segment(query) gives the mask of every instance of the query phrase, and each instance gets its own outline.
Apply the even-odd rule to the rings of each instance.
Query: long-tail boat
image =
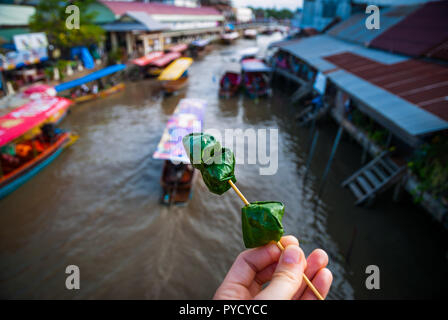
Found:
[[[177,106],[175,111],[168,121],[160,142],[159,143],[156,150],[152,158],[165,160],[160,182],[162,187],[162,192],[161,203],[168,205],[174,204],[177,205],[185,205],[192,196],[193,192],[194,183],[199,172],[192,167],[183,147],[182,138],[189,133],[196,132],[202,128],[203,124],[203,118],[207,102],[200,99],[182,99]]]
[[[165,54],[159,58],[151,62],[148,69],[148,74],[151,76],[157,76],[171,63],[175,60],[181,57],[181,53],[177,52],[170,52]]]
[[[190,46],[193,58],[194,57],[203,57],[209,50],[210,39],[201,39],[199,40],[195,40],[191,42]]]
[[[244,38],[249,39],[256,39],[257,37],[257,33],[258,33],[256,29],[246,29],[243,34]]]
[[[129,73],[131,80],[139,80],[148,76],[149,76],[148,69],[150,68],[151,64],[151,63],[164,56],[164,52],[160,51],[153,51],[142,57],[135,59],[131,61],[134,66],[135,64],[135,67],[131,69]]]
[[[72,91],[67,94],[63,95],[71,98],[74,102],[79,103],[105,97],[122,90],[125,88],[125,84],[122,82],[113,78],[112,75],[127,68],[124,64],[116,64],[93,72],[83,77],[57,85],[54,90],[59,93],[72,89]],[[95,82],[91,89],[85,84]],[[103,80],[107,77],[109,78],[105,81]]]
[[[60,97],[53,97],[31,101],[0,118],[0,199],[14,191],[48,165],[67,147],[76,141],[78,137],[72,133],[63,131],[55,127],[54,121],[69,108],[71,101]]]
[[[188,79],[188,69],[191,65],[193,63],[193,59],[184,57],[176,60],[172,63],[159,75],[158,80],[162,82],[162,85],[166,93],[172,93],[181,89],[187,85]]]
[[[239,33],[235,31],[231,31],[233,32],[228,32],[222,33],[220,38],[222,43],[227,44],[231,44],[239,38]]]
[[[272,69],[268,66],[261,60],[257,59],[246,59],[241,62],[243,83],[247,94],[252,98],[255,98],[263,96],[270,96],[272,92],[270,85],[270,78],[269,76],[272,71]]]
[[[220,84],[219,95],[222,98],[229,98],[236,95],[240,89],[242,84],[241,68],[238,64],[234,63],[229,65],[226,70],[224,74],[221,78],[219,84]]]

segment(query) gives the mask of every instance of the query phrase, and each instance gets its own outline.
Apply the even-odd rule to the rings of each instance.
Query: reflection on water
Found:
[[[280,166],[275,176],[260,176],[257,165],[237,165],[236,172],[239,187],[249,200],[278,200],[285,203],[287,210],[284,220],[286,232],[298,236],[307,254],[317,247],[324,248],[330,255],[330,268],[335,275],[330,299],[367,298],[405,298],[434,297],[440,295],[447,282],[446,235],[412,204],[392,204],[387,195],[369,209],[354,207],[351,194],[340,187],[340,181],[360,166],[361,150],[347,138],[342,141],[323,193],[318,197],[319,181],[329,155],[336,128],[332,122],[322,122],[315,156],[306,180],[304,176],[310,129],[298,127],[293,120],[297,110],[289,106],[285,96],[278,91],[272,99],[253,101],[242,96],[220,101],[217,94],[219,78],[227,63],[228,55],[223,53],[254,45],[254,41],[240,40],[235,47],[220,47],[191,67],[189,87],[182,93],[165,98],[154,80],[128,84],[125,92],[100,100],[76,106],[61,126],[80,133],[81,139],[34,179],[0,202],[0,294],[2,298],[52,298],[65,299],[94,298],[206,299],[212,296],[236,256],[243,248],[240,221],[241,201],[231,191],[220,197],[209,193],[201,180],[197,182],[194,195],[187,207],[165,207],[159,204],[162,162],[151,158],[167,121],[180,99],[186,97],[206,99],[209,103],[205,119],[206,127],[223,130],[227,128],[278,128],[281,142],[278,148]],[[379,265],[381,272],[381,291],[372,292],[365,289],[365,267],[371,264]],[[65,267],[71,264],[79,266],[81,271],[81,289],[76,291],[65,290]],[[261,36],[257,43],[264,47],[272,38]]]

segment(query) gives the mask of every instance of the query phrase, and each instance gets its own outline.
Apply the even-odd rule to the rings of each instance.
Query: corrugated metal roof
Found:
[[[427,3],[409,15],[404,19],[381,34],[371,42],[371,46],[385,50],[404,54],[412,56],[421,56],[442,43],[448,39],[448,1],[439,1]]]
[[[121,32],[137,30],[142,31],[158,31],[170,29],[168,26],[153,19],[151,16],[144,12],[139,12],[129,11],[119,19],[119,20],[102,26],[106,31],[110,31]]]
[[[391,64],[409,59],[406,57],[377,50],[370,49],[351,43],[337,39],[325,34],[307,38],[304,38],[299,41],[295,40],[293,41],[277,43],[278,44],[273,45],[299,57],[317,69],[323,72],[334,69],[336,66],[322,57],[324,56],[332,55],[344,52],[354,52],[360,55],[385,64]]]
[[[406,57],[364,47],[336,39],[327,35],[320,35],[294,42],[278,44],[278,47],[298,57],[317,69],[325,73],[337,84],[351,95],[355,96],[367,106],[369,114],[380,121],[384,125],[395,132],[394,128],[410,136],[417,136],[440,130],[448,129],[448,120],[445,103],[448,103],[443,94],[448,92],[444,84],[446,75],[446,67],[435,64],[412,60]]]
[[[344,40],[351,41],[367,45],[374,39],[402,20],[421,6],[400,6],[398,7],[394,7],[381,9],[380,14],[380,29],[376,29],[368,30],[365,25],[366,17],[367,17],[365,13],[356,14],[340,23],[328,31],[328,34]]]
[[[403,61],[392,65],[386,65],[352,53],[343,53],[337,55],[329,56],[325,58],[327,60],[347,71],[414,104],[448,122],[448,67],[437,64],[414,60]]]
[[[211,7],[200,7],[196,8],[184,7],[170,5],[158,3],[129,2],[127,1],[104,1],[100,1],[105,5],[117,15],[122,15],[129,11],[140,11],[152,15],[213,15],[222,16],[219,11]]]

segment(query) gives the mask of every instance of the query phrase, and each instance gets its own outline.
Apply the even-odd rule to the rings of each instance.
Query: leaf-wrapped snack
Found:
[[[201,171],[203,179],[206,185],[210,191],[216,194],[220,195],[227,191],[231,187],[228,181],[232,180],[235,184],[236,180],[234,173],[235,162],[235,158],[233,152],[226,148],[222,148],[219,155],[221,159],[218,163],[214,163],[209,165],[205,165]]]
[[[231,187],[228,181],[231,180],[236,183],[236,179],[234,174],[235,160],[234,154],[230,149],[222,148],[220,144],[213,136],[202,133],[191,133],[183,138],[183,144],[193,166],[199,170],[200,170],[204,181],[209,190],[213,193],[220,195],[227,191]]]
[[[281,202],[253,202],[242,208],[242,224],[243,238],[246,248],[252,248],[262,246],[272,241],[279,241],[284,232],[282,224],[282,219],[285,208]]]
[[[212,164],[215,153],[221,151],[221,146],[219,142],[212,136],[208,134],[200,133],[192,133],[185,136],[182,140],[184,147],[192,165],[197,169],[202,170],[205,164]]]

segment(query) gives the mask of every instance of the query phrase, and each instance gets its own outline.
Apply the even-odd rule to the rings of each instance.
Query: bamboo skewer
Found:
[[[306,283],[308,286],[313,292],[319,300],[324,300],[324,299],[319,292],[305,274],[304,272],[303,274],[303,278]],[[236,186],[231,180],[228,180],[230,185],[232,188],[245,204],[246,206],[250,204],[244,196]],[[279,240],[278,242],[276,242],[277,247],[282,251],[286,250],[285,249]]]

